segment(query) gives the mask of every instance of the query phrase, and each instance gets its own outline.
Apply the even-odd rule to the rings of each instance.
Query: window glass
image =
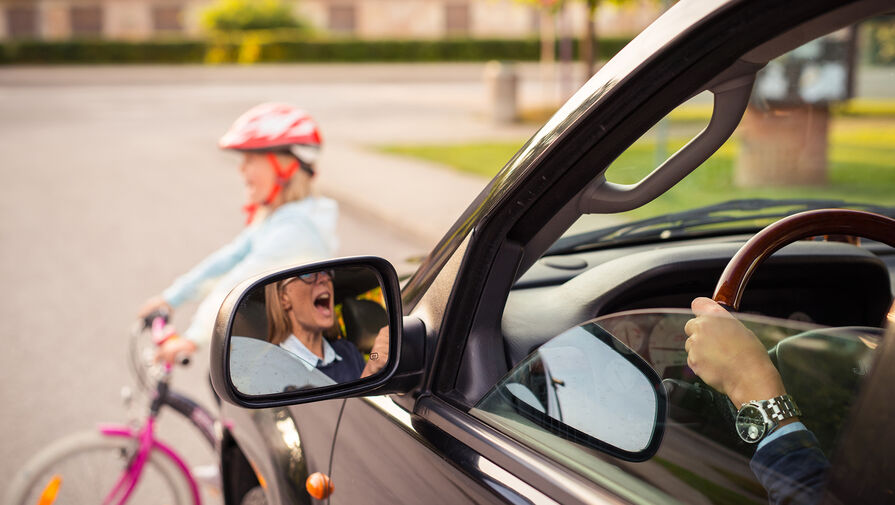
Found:
[[[102,35],[103,29],[103,9],[99,6],[74,6],[70,8],[71,28],[73,36],[97,36]]]
[[[576,251],[597,248],[628,239],[666,239],[738,229],[761,227],[788,214],[816,206],[866,209],[895,217],[895,96],[889,83],[895,82],[895,52],[891,51],[892,17],[880,17],[818,38],[769,62],[758,74],[747,110],[733,134],[719,149],[672,188],[640,208],[610,216],[596,214],[582,216],[560,239],[565,246],[576,242],[568,238],[577,235]],[[607,168],[606,179],[619,184],[636,184],[657,168],[663,161],[694,138],[707,125],[713,110],[713,95],[705,91],[675,109],[627,149]]]
[[[687,365],[684,325],[695,316],[690,311],[669,309],[630,311],[599,318],[548,341],[513,369],[470,413],[601,484],[627,481],[626,487],[642,497],[646,493],[687,503],[767,503],[766,487],[789,477],[772,468],[764,480],[759,480],[750,465],[758,445],[741,440],[735,429],[737,409],[730,400],[697,377]],[[870,328],[827,328],[794,321],[738,313],[736,318],[758,338],[779,373],[787,391],[802,411],[801,422],[817,438],[820,458],[830,459],[865,375],[871,370],[882,330]],[[651,413],[637,398],[640,385],[630,380],[624,388],[614,388],[609,359],[594,344],[584,345],[583,335],[596,336],[603,331],[620,343],[617,353],[636,352],[660,376],[667,395],[667,415],[664,420],[664,436],[656,454],[646,461],[632,462],[612,457],[609,452],[578,440],[554,426],[549,428],[532,420],[531,409],[551,413],[561,427],[587,428],[592,436],[616,443],[642,431],[639,425],[652,422]]]
[[[550,340],[520,364],[479,403],[478,408],[492,412],[504,411],[509,415],[518,414],[523,419],[565,438],[585,445],[599,447],[602,442],[626,452],[634,453],[645,450],[652,440],[659,411],[657,395],[648,379],[638,367],[626,358],[627,349],[612,338],[598,325],[584,325],[570,330]]]
[[[38,15],[37,10],[34,6],[26,5],[18,5],[9,7],[6,12],[7,24],[7,32],[10,38],[35,38],[38,34]]]
[[[165,5],[161,6],[153,6],[152,13],[153,27],[155,31],[179,32],[183,30],[182,21],[182,7],[177,5]]]
[[[356,9],[355,5],[331,5],[329,8],[329,29],[335,33],[344,34],[354,34],[356,30]]]
[[[445,27],[447,35],[465,35],[469,33],[470,25],[470,9],[468,3],[449,3],[445,5]]]

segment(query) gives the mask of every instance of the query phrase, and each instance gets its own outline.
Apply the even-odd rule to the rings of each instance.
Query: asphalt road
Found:
[[[245,69],[86,68],[4,69],[0,73],[0,173],[4,182],[0,186],[0,322],[2,385],[0,389],[0,490],[5,490],[16,469],[35,451],[64,434],[93,428],[97,423],[127,421],[127,412],[120,400],[120,389],[133,383],[125,365],[126,331],[142,301],[166,287],[172,279],[234,236],[242,228],[242,184],[236,172],[237,155],[217,151],[216,140],[237,115],[257,102],[273,100],[307,104],[322,124],[325,137],[359,149],[360,144],[412,136],[430,124],[461,124],[483,100],[478,70],[468,80],[421,76],[412,86],[403,81],[408,72],[382,74],[374,69],[358,73],[341,66],[331,75],[318,68],[308,76],[299,69],[283,69],[285,79],[269,68],[255,75]],[[340,255],[373,254],[388,258],[406,273],[413,267],[405,259],[427,253],[432,240],[410,235],[351,205],[342,205]],[[181,450],[192,466],[210,463],[213,455],[178,416],[168,415],[161,418],[159,435]],[[173,384],[207,405],[214,405],[206,378],[207,356],[201,355],[194,366],[178,372]],[[192,306],[175,313],[177,325],[186,326]],[[432,97],[443,97],[432,106]]]

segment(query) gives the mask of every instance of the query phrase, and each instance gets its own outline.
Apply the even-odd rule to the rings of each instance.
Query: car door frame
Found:
[[[530,141],[489,185],[463,216],[406,287],[404,299],[409,316],[422,318],[434,346],[424,381],[413,402],[399,400],[421,418],[538,492],[560,498],[560,502],[617,500],[607,483],[601,485],[576,474],[468,414],[485,385],[494,385],[509,368],[500,330],[502,310],[508,294],[531,250],[527,249],[535,239],[545,242],[539,232],[599,174],[593,167],[605,167],[646,130],[748,52],[791,28],[794,20],[812,19],[843,3],[831,1],[781,4],[767,0],[727,3],[686,30],[627,73],[603,77],[611,85],[589,90],[594,94],[574,111],[559,111],[568,116],[552,126],[553,130]],[[452,286],[444,306],[444,290],[446,281]],[[648,36],[637,44],[657,43]],[[433,286],[439,295],[428,297],[427,292]],[[463,244],[451,253],[450,242]],[[442,287],[432,280],[441,276]],[[637,54],[639,48],[635,44],[630,53]],[[539,144],[538,138],[552,141]]]

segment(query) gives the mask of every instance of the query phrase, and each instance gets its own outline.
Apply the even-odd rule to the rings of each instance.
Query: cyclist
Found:
[[[241,280],[270,269],[332,256],[337,246],[335,231],[338,212],[337,204],[331,199],[313,195],[311,182],[317,171],[316,162],[321,144],[321,137],[316,122],[306,113],[288,104],[264,103],[251,108],[237,119],[218,143],[221,148],[242,153],[240,172],[245,182],[248,201],[244,208],[248,215],[247,226],[234,240],[209,256],[176,280],[158,296],[147,301],[139,311],[141,318],[156,310],[171,311],[186,301],[195,300],[208,293],[198,307],[189,326],[180,338],[167,340],[159,349],[158,358],[170,362],[177,357],[193,354],[199,344],[208,341],[219,308],[227,293]]]

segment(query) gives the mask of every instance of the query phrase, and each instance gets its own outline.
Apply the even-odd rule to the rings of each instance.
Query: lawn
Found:
[[[829,141],[828,185],[824,186],[789,187],[737,188],[734,184],[734,171],[740,141],[734,136],[709,159],[676,187],[655,201],[633,212],[631,217],[644,217],[739,198],[830,198],[889,205],[895,205],[895,117],[878,112],[890,110],[877,104],[873,107],[858,104],[850,109],[848,114],[838,113],[832,124]],[[445,145],[397,145],[379,147],[382,151],[434,161],[457,170],[491,178],[525,142],[520,141]],[[653,136],[647,135],[624,152],[608,169],[607,178],[613,182],[635,183],[655,167],[656,143]],[[680,135],[687,123],[704,120],[701,109],[695,109],[679,116],[676,126],[671,126],[667,152],[672,152],[682,146],[690,137]],[[872,110],[874,114],[854,112]]]

